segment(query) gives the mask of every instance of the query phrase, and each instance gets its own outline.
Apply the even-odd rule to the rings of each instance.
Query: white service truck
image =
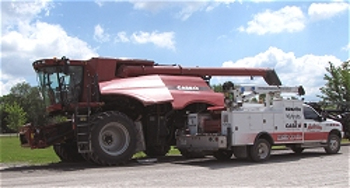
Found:
[[[304,102],[295,97],[286,98],[281,96],[282,93],[293,93],[300,96],[305,94],[304,90],[302,86],[296,87],[274,86],[245,86],[235,85],[231,82],[226,82],[223,86],[225,96],[225,107],[215,107],[208,109],[208,112],[188,114],[187,126],[185,129],[178,131],[176,137],[177,147],[185,157],[191,157],[201,155],[212,155],[219,160],[225,160],[230,159],[233,154],[236,158],[243,159],[249,159],[257,162],[268,160],[270,156],[272,146],[279,145],[283,145],[291,149],[296,153],[301,153],[305,148],[318,147],[324,147],[326,153],[331,154],[338,153],[343,135],[341,123],[336,121],[324,118],[311,107],[304,104]],[[254,104],[247,102],[259,94],[265,94],[266,98],[263,102]]]

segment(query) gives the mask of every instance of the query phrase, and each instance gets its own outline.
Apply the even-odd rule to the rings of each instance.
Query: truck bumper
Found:
[[[178,136],[176,142],[177,148],[181,149],[185,149],[191,151],[214,151],[220,149],[226,149],[227,147],[227,140],[226,136],[208,135],[181,135],[182,136]]]

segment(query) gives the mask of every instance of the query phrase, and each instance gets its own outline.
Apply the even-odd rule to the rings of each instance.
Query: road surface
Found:
[[[261,164],[251,162],[241,161],[234,158],[227,162],[221,162],[209,157],[202,159],[185,160],[180,156],[172,156],[164,158],[155,163],[146,163],[141,164],[135,161],[132,162],[126,166],[118,167],[100,167],[85,163],[71,164],[63,163],[59,163],[40,166],[17,166],[5,164],[0,164],[1,182],[0,187],[101,187],[260,187],[342,187],[346,188],[350,186],[349,161],[349,154],[350,146],[342,146],[340,154],[332,155],[325,155],[323,148],[317,149],[307,150],[301,155],[296,155],[288,150],[282,150],[274,151],[269,161]]]

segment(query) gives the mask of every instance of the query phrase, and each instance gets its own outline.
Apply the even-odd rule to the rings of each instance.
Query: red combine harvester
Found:
[[[85,160],[102,165],[116,165],[127,162],[136,152],[143,151],[150,157],[163,156],[169,151],[171,145],[176,145],[175,132],[185,127],[188,114],[206,112],[209,108],[224,107],[224,97],[222,93],[217,93],[212,90],[209,84],[210,76],[262,76],[269,85],[282,85],[274,70],[266,68],[213,68],[183,67],[175,65],[159,65],[149,60],[119,59],[95,58],[86,61],[78,60],[70,60],[64,57],[60,59],[45,59],[34,61],[33,66],[39,78],[44,100],[50,115],[65,115],[69,121],[47,125],[30,125],[22,128],[20,137],[22,146],[34,148],[45,148],[52,145],[56,153],[62,161],[74,161]]]

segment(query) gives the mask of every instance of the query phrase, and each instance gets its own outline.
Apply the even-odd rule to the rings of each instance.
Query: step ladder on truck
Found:
[[[305,94],[304,90],[302,86],[295,87],[277,86],[251,86],[235,85],[231,82],[227,82],[223,85],[223,89],[225,96],[225,107],[210,107],[207,112],[188,114],[187,124],[186,128],[178,131],[176,137],[176,145],[182,154],[193,154],[187,156],[189,157],[195,154],[212,155],[219,160],[225,160],[230,159],[233,155],[239,159],[248,159],[256,162],[260,162],[268,160],[270,156],[272,146],[283,145],[297,153],[301,153],[306,148],[323,147],[328,154],[336,154],[340,149],[340,142],[343,135],[342,128],[342,124],[333,120],[324,118],[311,107],[296,97],[282,97],[281,94],[296,94],[300,96]],[[261,103],[248,103],[252,98],[256,98],[260,94],[266,95],[265,101]]]

